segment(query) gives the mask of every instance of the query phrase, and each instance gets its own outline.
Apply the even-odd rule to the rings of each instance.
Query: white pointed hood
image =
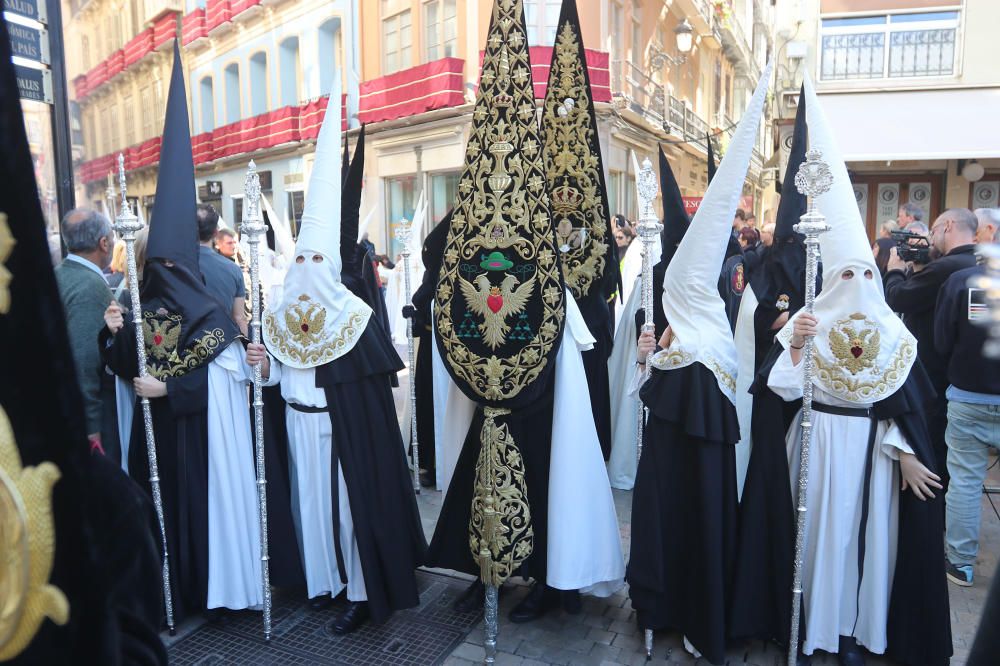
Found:
[[[714,373],[721,391],[735,403],[735,380],[738,370],[736,349],[724,303],[718,291],[718,281],[730,236],[731,223],[739,202],[762,115],[773,66],[769,64],[763,73],[748,107],[743,115],[722,161],[688,229],[666,271],[662,298],[665,315],[674,335],[671,345],[653,357],[650,364],[661,369],[681,368],[698,361]]]
[[[338,75],[335,80],[316,145],[315,159],[307,193],[300,231],[292,261],[285,277],[281,301],[265,314],[263,324],[264,339],[269,351],[285,365],[300,369],[313,368],[330,362],[349,352],[363,333],[372,313],[371,309],[341,282],[340,229],[342,183],[341,178],[341,83]]]
[[[814,304],[814,313],[819,322],[814,343],[815,384],[825,391],[843,400],[859,404],[868,404],[888,397],[904,383],[916,357],[916,340],[885,302],[880,277],[857,205],[846,168],[810,79],[806,75],[804,83],[810,152],[816,149],[834,177],[829,190],[815,198],[816,207],[825,217],[830,230],[820,235],[820,256],[823,266],[823,287]],[[776,336],[786,350],[790,345],[794,316]]]

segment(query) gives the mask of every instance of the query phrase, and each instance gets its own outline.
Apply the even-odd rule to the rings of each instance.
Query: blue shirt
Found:
[[[238,298],[245,298],[246,294],[242,271],[234,262],[224,257],[215,251],[205,246],[199,246],[199,266],[208,291],[224,308],[226,313],[231,314],[233,310],[234,300]]]

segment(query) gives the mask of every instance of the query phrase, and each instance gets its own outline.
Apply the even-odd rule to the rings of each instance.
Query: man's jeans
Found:
[[[1000,406],[948,401],[948,423],[945,438],[948,446],[947,465],[951,478],[946,497],[946,550],[949,561],[956,566],[973,565],[976,559],[979,543],[982,486],[987,472],[989,450],[1000,448]]]

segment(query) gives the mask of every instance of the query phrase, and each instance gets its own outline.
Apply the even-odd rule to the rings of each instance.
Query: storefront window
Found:
[[[438,224],[455,204],[458,191],[458,183],[461,176],[459,171],[431,175],[430,200],[429,214],[430,220],[426,227],[428,232]]]
[[[417,180],[416,175],[408,175],[385,179],[386,207],[387,214],[386,225],[386,236],[391,260],[395,261],[403,248],[395,238],[395,232],[401,220],[404,219],[412,221],[416,202],[415,196]],[[377,247],[376,251],[381,253],[382,249]]]

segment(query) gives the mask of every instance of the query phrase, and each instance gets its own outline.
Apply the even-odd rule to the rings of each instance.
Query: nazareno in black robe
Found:
[[[208,584],[208,366],[203,365],[179,377],[167,378],[168,396],[150,400],[169,560],[174,619],[178,622],[205,609]],[[122,379],[131,380],[137,376],[134,327],[127,324],[113,337],[103,328],[101,339],[107,365]],[[142,409],[137,397],[129,448],[129,476],[150,496],[149,470]]]
[[[426,545],[399,429],[389,379],[404,366],[377,322],[373,317],[353,349],[336,360],[316,368],[316,385],[325,391],[335,441],[348,495],[371,615],[375,622],[383,622],[393,611],[416,606],[419,602],[415,571],[423,563]]]
[[[631,601],[641,629],[672,629],[681,632],[707,660],[718,665],[724,661],[726,642],[726,612],[736,547],[737,501],[735,446],[741,435],[734,405],[722,392],[713,373],[698,362],[685,367],[667,371],[653,369],[639,394],[649,411],[633,494],[631,555],[627,571]]]
[[[789,408],[767,386],[768,375],[783,349],[776,343],[758,373],[754,385],[753,446],[741,505],[740,539],[730,622],[730,636],[735,639],[758,638],[787,645],[790,626],[795,528],[785,440],[790,418],[779,416]],[[899,496],[898,536],[887,629],[887,656],[901,663],[911,665],[947,664],[952,651],[949,599],[944,568],[944,532],[943,494],[923,502],[910,491],[902,491]],[[935,394],[919,360],[914,363],[904,384],[893,395],[873,405],[878,420],[894,419],[920,461],[934,473],[936,465],[924,417],[926,406]]]
[[[553,421],[554,371],[548,378],[549,386],[534,402],[504,417],[511,436],[522,456],[533,530],[533,552],[513,574],[545,583],[547,568],[547,532],[549,465],[551,454],[551,436]],[[480,435],[484,419],[483,407],[479,405],[476,409],[443,504],[427,555],[426,566],[450,569],[478,577],[480,569],[470,550],[469,529],[474,488],[476,463],[481,449]]]

